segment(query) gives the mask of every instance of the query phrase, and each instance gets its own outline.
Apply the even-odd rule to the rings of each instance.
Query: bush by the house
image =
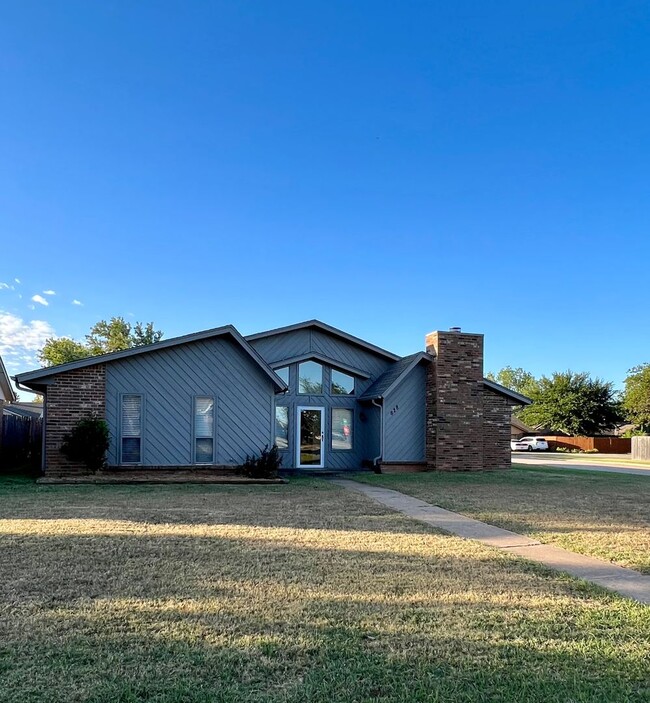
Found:
[[[71,431],[65,435],[60,451],[69,461],[83,464],[91,471],[97,471],[105,465],[105,456],[109,446],[109,428],[105,420],[92,416],[79,421]]]
[[[262,479],[275,478],[282,462],[282,458],[279,454],[277,446],[273,445],[270,451],[267,444],[261,451],[259,456],[247,456],[246,460],[241,468],[243,474],[250,478]]]

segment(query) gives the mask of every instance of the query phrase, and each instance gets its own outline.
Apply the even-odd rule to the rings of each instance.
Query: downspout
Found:
[[[379,462],[383,456],[384,440],[384,433],[383,410],[383,404],[378,403],[375,399],[371,399],[372,404],[379,408],[380,430],[380,440],[379,455],[372,460],[373,466],[378,467]]]

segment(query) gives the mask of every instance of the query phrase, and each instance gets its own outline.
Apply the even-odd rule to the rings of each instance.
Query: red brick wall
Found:
[[[436,367],[436,362],[434,361],[428,365],[426,373],[425,402],[426,408],[425,412],[426,416],[425,434],[425,459],[428,470],[433,470],[436,466],[437,417]],[[427,339],[427,351],[434,356],[435,352],[432,346],[430,347]]]
[[[483,379],[483,335],[454,332],[434,332],[426,336],[426,351],[435,356],[435,371],[430,372],[427,379],[426,401],[427,405],[427,463],[429,468],[444,471],[463,471],[484,469],[483,450],[483,405],[482,401]],[[430,431],[435,425],[435,439]]]
[[[483,461],[485,469],[504,469],[511,468],[511,455],[510,446],[511,430],[510,426],[512,407],[513,402],[483,386]]]
[[[71,463],[59,451],[65,434],[70,431],[79,420],[94,415],[105,418],[105,366],[100,364],[66,372],[54,377],[52,385],[48,386],[45,401],[46,405],[45,434],[45,471],[46,475],[87,473],[87,468],[83,465]]]

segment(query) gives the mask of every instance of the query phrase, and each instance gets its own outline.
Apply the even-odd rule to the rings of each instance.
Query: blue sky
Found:
[[[620,384],[630,366],[650,360],[648,312],[650,113],[650,6],[643,2],[318,2],[36,2],[0,3],[0,283],[0,352],[12,373],[36,366],[35,351],[48,334],[81,338],[95,321],[115,315],[156,323],[168,337],[232,322],[245,334],[315,317],[402,354],[421,349],[425,332],[454,325],[486,335],[486,370],[513,364],[539,374],[561,369],[585,370]]]

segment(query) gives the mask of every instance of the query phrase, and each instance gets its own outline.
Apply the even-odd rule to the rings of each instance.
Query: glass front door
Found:
[[[298,407],[298,446],[297,467],[302,468],[322,468],[324,464],[324,429],[323,425],[324,413],[324,408],[306,407]]]

